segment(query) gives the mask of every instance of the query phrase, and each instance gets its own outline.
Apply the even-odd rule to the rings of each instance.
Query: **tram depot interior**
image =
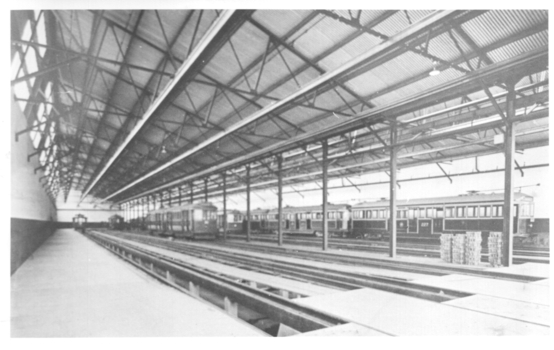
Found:
[[[548,10],[369,10],[295,9],[283,10],[188,9],[102,10],[36,9],[10,11],[10,169],[10,286],[8,310],[3,320],[10,338],[129,337],[479,336],[550,335],[549,140]]]

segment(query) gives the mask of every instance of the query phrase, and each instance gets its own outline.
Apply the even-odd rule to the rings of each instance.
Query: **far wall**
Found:
[[[109,217],[116,215],[123,215],[118,205],[114,205],[110,202],[106,202],[98,203],[98,199],[90,196],[88,196],[80,203],[81,192],[79,191],[71,190],[66,202],[61,194],[57,200],[57,215],[58,227],[71,227],[72,225],[73,219],[76,215],[81,214],[87,217],[87,221],[91,227],[97,226],[103,222],[108,222]]]

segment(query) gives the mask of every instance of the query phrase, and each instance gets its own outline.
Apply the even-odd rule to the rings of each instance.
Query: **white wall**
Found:
[[[56,203],[57,203],[58,213],[58,222],[72,222],[73,218],[78,214],[84,214],[87,218],[88,222],[107,222],[109,217],[116,214],[122,215],[118,205],[108,202],[97,203],[98,199],[89,195],[80,204],[79,202],[81,195],[80,191],[71,190],[68,195],[67,201],[64,201],[63,195],[58,196]]]
[[[20,107],[14,100],[12,94],[11,105],[11,131],[9,135],[11,142],[11,152],[10,156],[11,166],[11,217],[15,218],[47,221],[56,219],[56,209],[48,197],[38,179],[44,174],[41,170],[34,174],[34,169],[39,167],[39,161],[36,155],[27,163],[27,156],[35,151],[28,133],[20,135],[18,143],[15,140],[15,133],[26,128],[26,121]]]

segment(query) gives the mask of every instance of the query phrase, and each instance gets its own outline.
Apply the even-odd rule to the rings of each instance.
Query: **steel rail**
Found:
[[[454,290],[414,284],[406,280],[380,275],[349,272],[328,268],[308,266],[304,264],[274,260],[270,258],[255,257],[243,254],[204,247],[187,245],[149,237],[130,234],[113,233],[109,234],[128,240],[135,241],[184,254],[227,264],[234,263],[245,269],[258,271],[263,273],[276,274],[283,277],[306,280],[329,286],[350,290],[362,288],[371,288],[437,302],[442,302],[467,296],[470,294]]]

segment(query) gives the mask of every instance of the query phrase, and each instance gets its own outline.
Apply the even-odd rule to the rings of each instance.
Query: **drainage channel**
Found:
[[[156,253],[90,232],[85,234],[88,238],[161,281],[195,298],[206,301],[224,310],[232,316],[241,319],[273,336],[283,336],[312,331],[347,323],[346,321],[310,308],[300,305],[289,299],[303,296],[285,291],[277,294],[267,286],[257,285],[251,281],[245,281],[208,271],[179,260]]]
[[[346,290],[351,290],[363,288],[371,288],[432,301],[441,302],[472,295],[467,293],[449,289],[421,285],[412,283],[403,279],[375,275],[341,271],[329,268],[308,266],[304,264],[280,261],[225,251],[219,251],[206,247],[193,246],[173,241],[168,241],[155,238],[130,234],[112,234],[122,238],[197,257],[241,268],[269,274],[277,275],[291,279],[297,279]]]

